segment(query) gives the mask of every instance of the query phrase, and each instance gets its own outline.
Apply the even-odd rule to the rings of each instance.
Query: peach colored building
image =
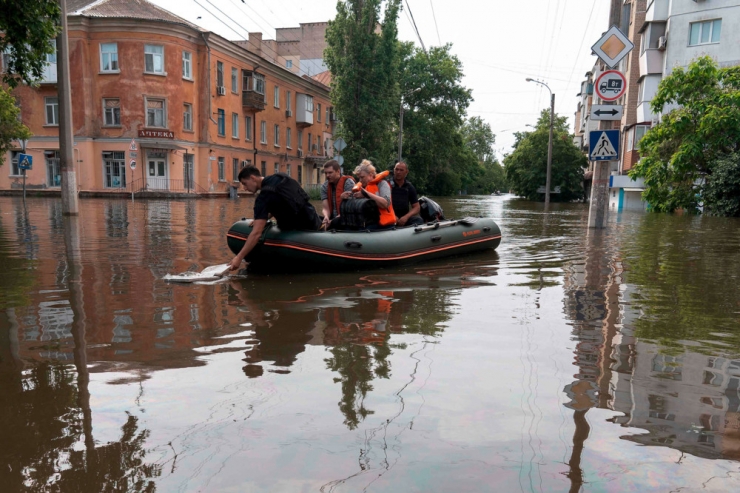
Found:
[[[233,42],[202,29],[144,0],[67,0],[75,160],[79,192],[93,194],[140,191],[215,193],[227,193],[241,167],[253,163],[266,174],[285,172],[307,186],[323,181],[321,165],[331,155],[334,120],[327,86],[311,78],[298,75],[264,57],[261,33],[252,33],[249,41]],[[26,151],[33,157],[33,169],[27,172],[27,190],[56,191],[60,188],[56,59],[51,57],[44,77],[36,87],[22,86],[14,91],[21,108],[22,118],[33,134]],[[21,189],[23,180],[16,160],[20,146],[6,157],[6,165],[0,168],[0,192]]]

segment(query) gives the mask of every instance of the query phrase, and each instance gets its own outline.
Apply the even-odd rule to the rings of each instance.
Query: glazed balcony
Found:
[[[646,49],[640,56],[639,60],[640,76],[642,77],[653,74],[663,74],[663,65],[664,61],[663,59],[664,51],[657,49]]]
[[[654,22],[667,21],[668,17],[669,7],[669,0],[649,0],[649,4],[646,13],[645,22]]]

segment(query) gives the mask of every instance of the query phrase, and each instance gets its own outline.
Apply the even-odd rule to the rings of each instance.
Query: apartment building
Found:
[[[302,77],[264,57],[260,32],[244,43],[233,42],[197,26],[145,0],[130,2],[125,0],[69,1],[68,10],[74,153],[79,193],[107,193],[139,191],[225,193],[236,184],[237,171],[249,163],[260,167],[263,173],[285,172],[306,185],[322,182],[322,165],[331,155],[334,117],[330,104],[328,87],[308,77]],[[35,87],[23,86],[14,91],[21,109],[22,119],[33,133],[26,151],[34,158],[34,168],[27,173],[27,189],[59,191],[60,179],[58,128],[59,120],[55,57],[51,57],[43,79]],[[20,145],[7,156],[8,165],[0,175],[0,192],[22,188],[22,178],[17,162]]]

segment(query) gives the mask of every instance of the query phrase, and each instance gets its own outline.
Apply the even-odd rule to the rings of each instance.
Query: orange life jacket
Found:
[[[382,208],[378,207],[380,214],[379,225],[384,227],[394,225],[396,224],[397,219],[392,206],[392,201],[388,200],[388,208]],[[368,192],[378,195],[379,191],[378,184],[386,178],[391,173],[387,170],[377,174],[375,178],[365,187]],[[353,191],[358,191],[362,189],[362,183],[358,182],[353,189]]]
[[[331,183],[328,184],[328,192],[327,197],[329,209],[329,214],[332,215],[334,210],[334,203],[336,202],[337,215],[339,215],[342,200],[341,196],[344,190],[345,183],[349,176],[342,176],[337,183],[333,195],[331,192]]]

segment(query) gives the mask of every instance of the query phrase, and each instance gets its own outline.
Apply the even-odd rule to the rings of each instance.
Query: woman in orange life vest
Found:
[[[396,218],[392,206],[390,185],[383,179],[388,175],[387,171],[378,175],[375,168],[370,160],[364,160],[357,166],[354,171],[360,181],[353,190],[355,198],[365,198],[373,200],[377,205],[380,213],[379,228],[388,228],[396,225]]]

